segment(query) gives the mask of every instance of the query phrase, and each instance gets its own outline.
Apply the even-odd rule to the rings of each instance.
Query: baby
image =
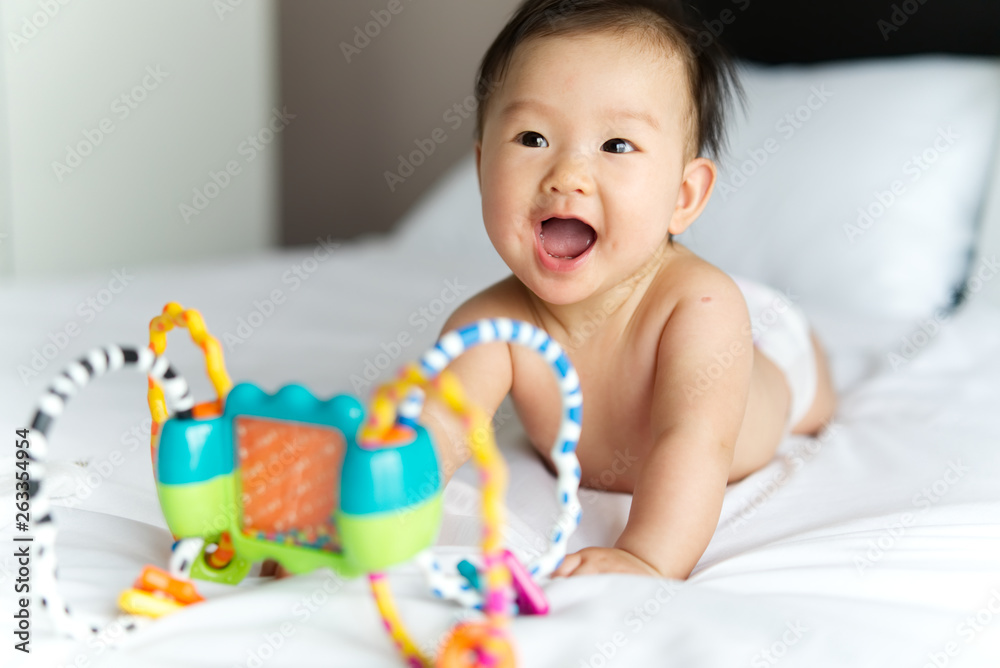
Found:
[[[672,239],[693,223],[707,203],[716,179],[716,165],[702,153],[720,153],[725,106],[738,88],[731,63],[716,45],[702,46],[673,3],[637,0],[526,0],[492,45],[479,68],[476,158],[486,232],[513,275],[469,299],[446,321],[445,331],[487,317],[519,318],[545,330],[566,349],[580,376],[585,408],[578,452],[584,481],[615,480],[599,487],[634,494],[628,524],[612,548],[587,548],[568,556],[555,574],[563,576],[613,572],[686,579],[703,553],[717,527],[726,486],[768,463],[786,433],[813,434],[831,418],[836,402],[824,354],[800,311],[768,288],[731,278]],[[559,426],[560,393],[544,361],[517,346],[495,343],[473,349],[451,365],[472,399],[493,415],[508,392],[533,446],[546,458]],[[446,478],[469,457],[458,424],[431,402],[424,416],[440,447]],[[752,325],[751,311],[772,310],[767,328]]]

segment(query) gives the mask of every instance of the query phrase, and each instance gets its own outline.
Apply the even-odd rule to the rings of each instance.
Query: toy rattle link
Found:
[[[473,459],[479,469],[483,490],[483,548],[486,571],[486,599],[482,606],[488,617],[488,625],[464,624],[455,629],[440,658],[441,665],[461,665],[461,656],[474,649],[481,666],[514,665],[512,655],[505,654],[504,643],[493,642],[503,636],[509,602],[507,593],[512,571],[523,573],[512,554],[502,550],[501,539],[507,471],[494,440],[490,417],[464,399],[461,388],[445,367],[472,346],[496,341],[520,344],[541,354],[556,374],[561,391],[563,420],[551,453],[558,472],[558,493],[562,509],[553,531],[550,548],[529,564],[528,571],[536,577],[549,576],[565,556],[568,538],[580,521],[581,511],[577,494],[580,478],[580,469],[575,450],[581,432],[582,400],[578,376],[561,347],[544,332],[526,323],[504,319],[485,319],[446,334],[416,363],[405,368],[396,382],[380,387],[373,396],[371,419],[362,432],[362,438],[386,432],[396,423],[409,421],[420,412],[420,393],[407,392],[410,388],[431,386],[446,405],[463,418],[465,428],[472,438]],[[437,596],[455,599],[467,606],[477,605],[479,596],[459,573],[449,577],[428,550],[416,556]],[[431,665],[414,646],[399,621],[383,576],[371,573],[372,589],[387,628],[405,657],[415,666]],[[526,577],[518,586],[519,599],[531,585]],[[404,409],[393,417],[391,407],[397,405]],[[409,400],[401,404],[398,399],[404,396]]]
[[[100,630],[75,621],[58,593],[55,575],[55,524],[51,518],[44,474],[48,435],[66,400],[93,378],[109,370],[131,367],[148,374],[150,407],[154,420],[152,447],[157,490],[168,525],[177,540],[169,573],[149,567],[120,601],[126,611],[157,616],[203,600],[186,577],[238,583],[256,560],[275,559],[294,574],[326,566],[348,577],[366,574],[385,626],[410,666],[431,666],[431,661],[419,651],[400,621],[384,571],[389,567],[415,558],[436,595],[483,609],[486,620],[456,626],[438,658],[436,666],[514,666],[514,653],[507,630],[512,580],[522,614],[547,612],[544,595],[533,579],[549,576],[564,557],[569,536],[580,522],[579,465],[575,452],[581,429],[582,403],[578,376],[560,346],[537,327],[507,319],[482,320],[442,336],[435,347],[374,393],[368,414],[355,398],[345,394],[321,401],[300,385],[288,385],[272,396],[247,382],[231,388],[217,340],[208,333],[198,312],[170,304],[150,323],[151,341],[148,349],[111,346],[93,351],[67,368],[41,399],[30,430],[33,481],[28,492],[39,512],[37,588],[58,629],[82,640]],[[561,509],[547,550],[524,567],[501,543],[507,471],[495,443],[490,417],[466,399],[458,382],[444,367],[470,347],[494,341],[520,344],[541,353],[557,377],[562,395],[562,423],[551,455],[558,471],[557,492]],[[466,560],[450,575],[429,550],[435,539],[443,505],[440,472],[431,437],[418,420],[425,396],[441,401],[463,421],[483,488],[483,573]],[[205,354],[208,372],[219,398],[196,406],[187,385],[163,356],[166,333],[175,326],[186,328]]]
[[[582,430],[582,397],[578,375],[562,348],[543,331],[527,323],[502,318],[482,320],[443,335],[435,346],[422,357],[419,363],[420,371],[433,377],[469,348],[484,343],[499,341],[518,344],[538,352],[546,360],[556,376],[562,397],[562,418],[560,428],[550,454],[557,471],[557,492],[561,511],[552,530],[550,547],[527,565],[528,573],[537,578],[550,576],[565,557],[568,539],[578,526],[582,512],[578,497],[581,471],[575,450]],[[437,595],[471,606],[478,602],[475,591],[464,587],[466,580],[457,573],[449,577],[429,553],[424,553],[417,557]],[[488,420],[486,430],[493,438]]]
[[[163,357],[157,357],[150,349],[111,345],[91,352],[70,365],[54,379],[48,391],[41,397],[29,431],[30,450],[29,457],[32,479],[29,485],[29,497],[36,515],[41,517],[36,523],[34,539],[37,546],[35,572],[35,584],[42,605],[48,612],[59,630],[82,641],[102,630],[96,626],[89,627],[71,615],[70,610],[61,597],[56,584],[56,569],[55,542],[57,527],[50,513],[51,503],[46,489],[45,464],[48,455],[47,438],[56,418],[62,413],[66,401],[89,383],[91,379],[102,375],[106,372],[129,368],[147,375],[150,381],[160,387],[168,405],[178,419],[191,419],[194,402],[187,383]],[[125,626],[126,630],[134,630],[134,622]]]

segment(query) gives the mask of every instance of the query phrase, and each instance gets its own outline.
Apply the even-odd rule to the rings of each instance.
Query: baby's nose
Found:
[[[593,187],[593,182],[589,162],[585,156],[575,153],[561,158],[554,164],[543,185],[543,189],[548,193],[558,193],[567,194],[573,192],[577,192],[581,194],[589,194]]]

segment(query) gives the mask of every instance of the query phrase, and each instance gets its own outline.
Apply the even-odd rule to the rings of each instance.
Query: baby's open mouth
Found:
[[[542,247],[549,256],[561,259],[572,259],[578,257],[588,249],[596,239],[596,233],[590,225],[578,219],[551,218],[542,222],[540,237]]]

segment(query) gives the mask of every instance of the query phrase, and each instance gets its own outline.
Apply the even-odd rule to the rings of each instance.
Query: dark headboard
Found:
[[[811,2],[807,0],[687,0],[702,16],[695,21],[707,32],[705,39],[718,39],[739,57],[767,63],[815,62],[829,60],[934,53],[1000,55],[1000,0],[842,0],[834,2]]]

